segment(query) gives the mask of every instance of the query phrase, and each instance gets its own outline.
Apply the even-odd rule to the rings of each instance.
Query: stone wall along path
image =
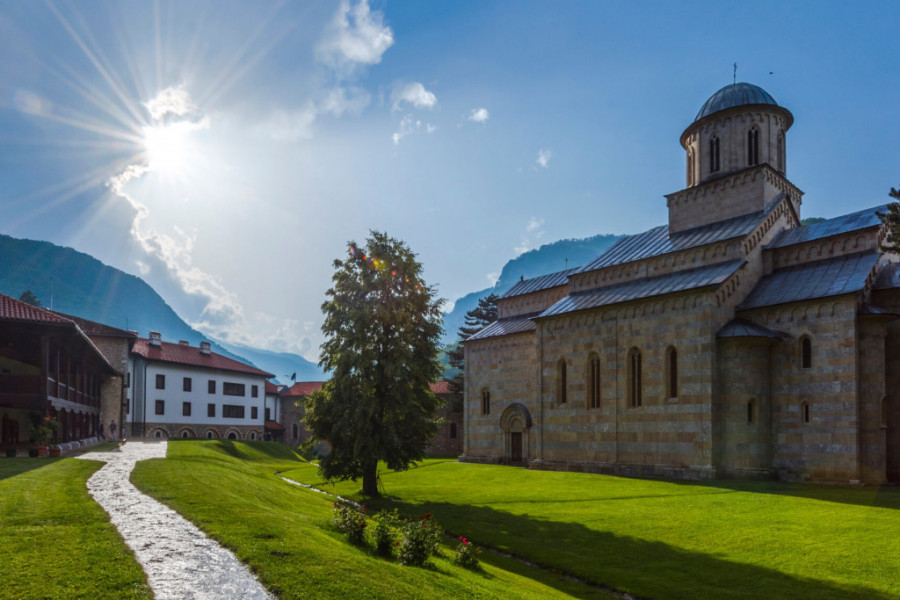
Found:
[[[136,462],[151,458],[164,458],[168,445],[164,442],[129,442],[120,451],[88,453],[77,458],[102,461],[107,463],[88,480],[87,485],[90,494],[104,508],[143,568],[157,600],[204,600],[225,599],[270,600],[274,598],[233,554],[209,538],[194,525],[169,508],[137,490],[128,480]]]

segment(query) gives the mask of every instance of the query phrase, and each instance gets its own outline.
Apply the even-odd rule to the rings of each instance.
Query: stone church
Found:
[[[802,193],[786,176],[787,134],[794,116],[758,86],[737,82],[718,91],[706,101],[679,139],[686,153],[686,188],[667,195],[668,225],[624,238],[585,266],[518,282],[499,300],[499,319],[465,341],[464,461],[518,464],[539,468],[678,478],[768,478],[876,483],[900,480],[900,274],[893,256],[879,250],[884,234],[878,206],[811,225],[800,226]]]

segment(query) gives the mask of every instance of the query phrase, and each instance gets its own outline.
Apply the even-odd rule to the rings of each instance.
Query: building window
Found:
[[[165,375],[163,374],[157,374],[155,380],[155,385],[156,389],[165,389]]]
[[[714,173],[720,171],[720,142],[718,136],[713,136],[709,141],[709,151],[710,173]]]
[[[191,416],[191,402],[183,402],[183,410],[182,412],[183,416]]]
[[[265,419],[266,421],[270,421],[271,419],[271,409],[269,408],[265,408]]]
[[[155,414],[158,415],[164,415],[165,413],[165,401],[163,400],[156,400],[155,403]]]
[[[258,407],[253,406],[255,407],[251,407],[251,419],[256,420],[258,417]]]
[[[209,403],[207,409],[207,413],[208,417],[214,418],[216,415],[216,405],[212,403]]]
[[[450,438],[452,439],[456,439],[457,437],[457,427],[456,423],[450,423]]]
[[[292,424],[292,437],[295,439],[299,438],[299,427],[297,423],[293,423],[295,424]]]
[[[215,394],[216,392],[216,384],[215,380],[209,380],[208,383],[208,393],[211,394]]]
[[[213,431],[207,431],[206,436],[207,439],[214,439],[215,435]]]
[[[125,388],[130,388],[130,381],[131,377],[130,376],[130,372],[126,372],[125,377]]]
[[[598,354],[593,353],[589,356],[588,365],[588,376],[587,380],[588,400],[588,404],[589,408],[600,408],[600,358]]]
[[[667,398],[678,398],[678,364],[677,351],[673,346],[669,346],[666,352],[665,375]]]
[[[236,433],[232,431],[227,434],[227,439],[230,440],[238,440],[237,435]]]
[[[812,354],[811,337],[805,335],[800,338],[799,357],[800,369],[809,369],[812,365]]]
[[[192,379],[188,377],[184,377],[186,378],[183,378],[183,391],[186,392],[191,392],[192,390]]]
[[[481,415],[490,415],[490,394],[489,390],[485,389],[481,391]]]
[[[155,438],[160,438],[162,437],[162,433],[160,430],[156,430],[155,433]]]
[[[558,374],[557,383],[558,386],[557,393],[558,404],[565,404],[567,400],[567,367],[565,359],[560,359],[557,364],[557,376]]]
[[[785,150],[785,136],[783,131],[779,131],[777,138],[777,165],[778,171],[784,174],[785,172],[785,165],[786,161]]]
[[[687,186],[689,187],[694,184],[694,154],[693,149],[688,150],[687,163]]]
[[[750,399],[747,404],[747,423],[751,424],[755,423],[757,419],[756,410],[756,399]]]
[[[258,397],[258,386],[256,385],[252,385],[251,388],[251,397],[256,398]]]
[[[757,128],[753,127],[748,131],[747,140],[748,166],[755,166],[759,164],[759,132]]]
[[[245,412],[245,407],[242,405],[227,405],[223,405],[222,414],[223,418],[244,418]]]
[[[249,437],[249,438],[251,441],[255,441],[256,439],[256,432],[250,432]]]
[[[189,433],[186,429],[185,431],[183,431],[181,436],[183,440],[184,439],[186,439],[189,437]]]
[[[627,392],[628,396],[627,400],[630,407],[642,407],[642,359],[640,350],[636,347],[629,350],[627,357]]]
[[[231,396],[245,396],[245,384],[223,382],[223,394]]]
[[[808,402],[803,402],[801,405],[801,419],[802,423],[807,424],[810,422],[810,407]]]

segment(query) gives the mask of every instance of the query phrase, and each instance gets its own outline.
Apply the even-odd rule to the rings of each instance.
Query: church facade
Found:
[[[751,84],[738,83],[724,87],[707,100],[680,140],[686,154],[686,188],[667,196],[668,224],[623,239],[583,267],[518,282],[499,300],[499,319],[465,341],[464,461],[523,464],[529,467],[679,478],[769,478],[877,483],[900,480],[900,275],[895,256],[881,251],[884,232],[878,206],[807,226],[799,225],[803,193],[786,176],[786,137],[794,117],[764,90]]]

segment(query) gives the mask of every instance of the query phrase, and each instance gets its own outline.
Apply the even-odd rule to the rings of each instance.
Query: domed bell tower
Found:
[[[746,83],[734,83],[719,90],[704,103],[693,122],[683,132],[680,142],[686,153],[686,189],[668,196],[670,233],[762,211],[785,195],[790,196],[798,215],[802,193],[786,180],[786,133],[794,121],[791,112],[777,104],[770,94],[758,86]]]

